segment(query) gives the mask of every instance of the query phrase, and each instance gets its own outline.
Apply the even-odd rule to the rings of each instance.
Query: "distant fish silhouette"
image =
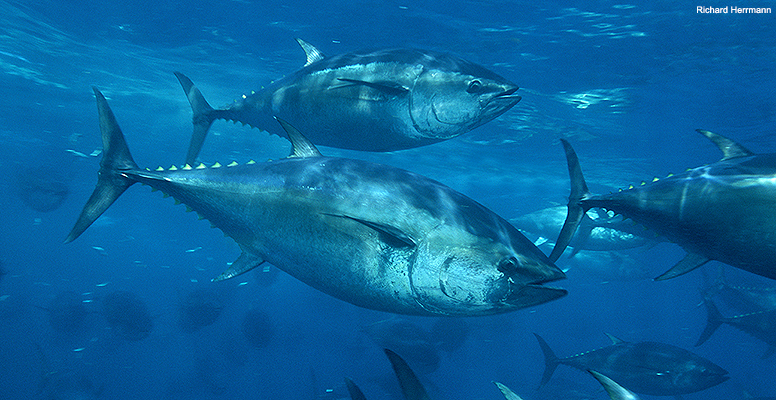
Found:
[[[244,335],[250,344],[257,348],[262,348],[269,345],[274,335],[274,327],[272,321],[267,313],[258,309],[254,308],[245,313],[242,319],[241,328]]]
[[[608,334],[613,344],[599,349],[585,352],[566,358],[558,358],[544,340],[538,335],[534,333],[544,354],[546,367],[542,377],[541,386],[547,383],[558,365],[563,364],[585,371],[594,370],[604,374],[619,383],[638,393],[660,396],[679,395],[697,392],[719,384],[729,379],[728,372],[710,361],[688,351],[671,345],[655,342],[627,343]]]
[[[776,185],[772,182],[776,172],[776,154],[755,154],[732,140],[705,130],[697,130],[719,147],[724,157],[718,162],[696,168],[624,190],[606,195],[593,195],[588,191],[577,156],[570,144],[562,139],[566,154],[571,182],[571,193],[568,206],[569,214],[555,247],[549,258],[555,262],[570,241],[586,210],[596,207],[604,208],[632,219],[681,246],[688,252],[687,256],[668,271],[654,279],[665,280],[684,274],[713,259],[762,276],[776,280],[776,235],[763,233],[776,232]]]
[[[76,332],[84,327],[84,322],[88,313],[85,305],[82,300],[82,297],[77,293],[70,291],[66,291],[56,295],[47,307],[36,306],[48,313],[50,324],[55,331],[66,333],[72,333]]]
[[[40,167],[36,167],[23,170],[17,174],[17,192],[23,203],[35,211],[44,212],[49,212],[55,210],[61,206],[69,194],[69,187],[64,183],[64,179],[54,173],[52,168]]]
[[[117,291],[108,294],[102,300],[102,306],[103,314],[117,337],[130,341],[139,341],[149,336],[153,326],[152,318],[145,304],[133,293],[125,291]]]
[[[719,326],[724,323],[732,326],[750,335],[763,341],[770,346],[762,358],[767,358],[776,352],[776,309],[765,310],[724,318],[712,300],[706,299],[704,301],[707,311],[707,324],[704,330],[700,336],[695,346],[699,346],[709,339]]]
[[[204,289],[197,289],[186,295],[180,302],[178,306],[178,323],[182,330],[189,333],[197,331],[206,326],[212,325],[216,321],[224,307],[223,300],[216,291]]]

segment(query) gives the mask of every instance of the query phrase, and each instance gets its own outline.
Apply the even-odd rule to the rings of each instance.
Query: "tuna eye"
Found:
[[[469,85],[466,91],[469,93],[477,93],[481,91],[482,89],[482,83],[478,80],[473,80]]]
[[[499,263],[497,267],[498,271],[507,275],[511,275],[516,271],[518,263],[516,257],[510,257],[503,260]]]

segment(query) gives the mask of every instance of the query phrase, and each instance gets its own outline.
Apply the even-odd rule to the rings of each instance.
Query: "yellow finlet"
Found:
[[[186,210],[185,210],[188,214],[188,212],[192,212],[193,210],[190,206],[186,205]]]
[[[154,170],[158,172],[163,172],[164,170],[164,168],[160,166],[158,166],[157,169]]]
[[[197,169],[205,169],[207,168],[204,163],[200,163],[196,168]]]
[[[645,180],[644,182],[643,180],[640,185],[643,186],[647,185],[646,184]]]
[[[163,198],[167,198],[171,196],[170,195],[166,193],[163,193]]]
[[[218,162],[217,162],[210,167],[212,168],[220,168],[222,165]]]
[[[185,170],[191,170],[193,169],[187,162],[187,165],[186,163],[182,169]]]
[[[659,179],[658,177],[654,177],[652,181],[652,182],[656,182],[660,180]]]
[[[176,171],[179,169],[174,165],[173,165],[168,169],[171,171]]]
[[[633,185],[629,185],[629,188],[627,189],[634,189],[634,186]]]
[[[177,205],[181,204],[181,201],[176,198],[175,200],[174,198],[174,204]]]
[[[250,165],[255,164],[257,163],[253,160],[250,160],[245,164]]]
[[[229,167],[237,166],[239,164],[235,161],[232,161],[231,163],[226,166]]]

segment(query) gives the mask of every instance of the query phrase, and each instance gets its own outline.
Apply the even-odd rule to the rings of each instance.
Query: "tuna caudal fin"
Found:
[[[192,119],[193,125],[193,133],[189,148],[185,162],[190,165],[195,165],[195,161],[204,143],[207,133],[215,118],[212,113],[213,109],[208,103],[200,91],[189,78],[179,72],[174,72],[182,87],[192,108],[193,115]]]
[[[696,347],[699,346],[709,339],[719,326],[724,322],[724,318],[721,314],[716,306],[712,301],[708,299],[704,299],[704,304],[707,310],[707,324],[704,330],[701,334],[698,340],[695,345]]]
[[[98,175],[98,181],[94,191],[84,207],[78,219],[70,233],[65,240],[66,244],[78,238],[128,187],[136,182],[124,173],[138,168],[130,153],[123,134],[105,98],[98,89],[93,88],[96,98],[103,144],[102,158]]]
[[[585,196],[590,194],[583,176],[577,155],[571,146],[565,139],[561,139],[566,155],[570,179],[571,191],[569,197],[567,216],[558,238],[549,258],[553,262],[557,261],[570,242],[579,225],[586,211],[580,203]]]
[[[406,362],[396,353],[388,349],[384,349],[384,351],[391,363],[400,385],[405,400],[430,400],[430,399],[424,387]]]
[[[539,387],[544,386],[550,379],[555,370],[559,364],[559,360],[558,358],[546,342],[542,337],[535,333],[534,335],[537,339],[541,349],[542,349],[545,359],[545,368]]]

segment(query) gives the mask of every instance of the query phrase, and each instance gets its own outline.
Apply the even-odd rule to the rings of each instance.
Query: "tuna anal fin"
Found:
[[[398,380],[404,396],[405,400],[428,400],[430,399],[425,389],[414,373],[405,361],[398,355],[392,351],[387,349],[383,349],[391,363]]]
[[[416,242],[411,237],[411,236],[396,227],[372,221],[357,218],[345,215],[325,214],[324,215],[349,219],[360,223],[379,232],[389,239],[390,244],[399,247],[412,247],[416,246]]]
[[[255,255],[245,251],[243,251],[236,261],[235,260],[229,268],[221,274],[212,280],[214,282],[221,281],[232,278],[247,272],[255,268],[264,263],[263,259]]]
[[[402,95],[409,92],[408,88],[398,83],[387,81],[378,81],[372,82],[368,81],[344,78],[338,78],[339,81],[348,83],[329,87],[332,88],[339,88],[363,85],[361,86],[366,86],[384,93],[395,96]]]
[[[688,253],[686,256],[669,270],[658,277],[654,278],[655,281],[660,281],[674,278],[689,272],[701,266],[710,260],[709,258],[695,253]]]

